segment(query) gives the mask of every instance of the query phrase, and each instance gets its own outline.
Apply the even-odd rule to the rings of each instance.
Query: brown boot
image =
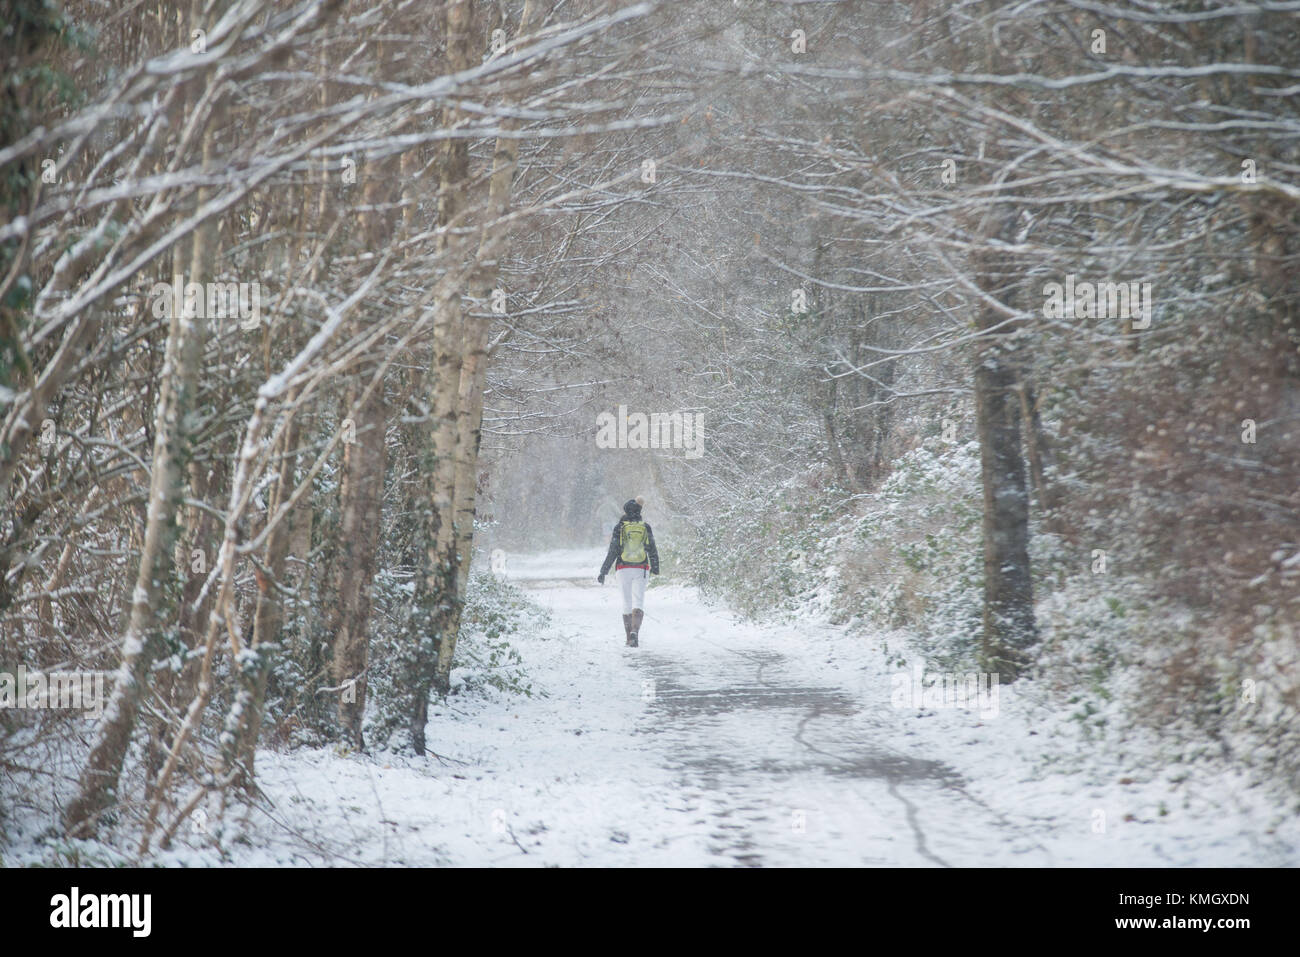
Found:
[[[635,609],[631,616],[631,629],[629,639],[629,644],[634,647],[638,646],[639,642],[639,631],[644,615],[643,609]]]
[[[636,642],[633,633],[633,614],[623,614],[623,619],[625,630],[626,646],[635,646]]]

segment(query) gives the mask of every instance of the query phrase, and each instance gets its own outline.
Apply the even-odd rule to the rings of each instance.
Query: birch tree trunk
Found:
[[[80,778],[77,794],[64,814],[69,834],[86,837],[96,834],[100,812],[116,803],[116,789],[143,697],[148,689],[150,667],[159,652],[173,570],[173,552],[178,533],[177,514],[183,502],[191,407],[206,335],[206,320],[185,308],[183,286],[172,290],[171,318],[157,409],[146,527],[128,621],[122,641],[121,661],[114,683],[114,687]],[[175,271],[178,275],[185,260],[181,249],[192,245],[184,242],[174,252]]]
[[[467,319],[457,424],[459,453],[455,475],[454,512],[454,535],[456,600],[448,610],[448,620],[439,657],[435,684],[444,694],[448,688],[472,555],[478,484],[478,470],[488,355],[489,317]],[[478,302],[491,301],[500,275],[500,259],[507,247],[508,229],[501,221],[508,211],[518,157],[518,140],[508,136],[498,138],[495,146],[485,222],[478,251],[473,283]],[[527,0],[521,15],[519,34],[524,35],[530,26],[534,7],[532,0]],[[501,124],[507,131],[513,129],[514,122],[506,120]]]
[[[215,522],[206,511],[187,504],[178,512],[183,521],[175,542],[174,566],[179,580],[179,593],[176,611],[178,643],[184,652],[192,651],[198,644],[199,624],[206,614],[206,603],[201,597],[206,571],[206,559],[215,554]],[[214,277],[214,265],[220,253],[218,219],[210,219],[194,231],[187,280],[202,284]],[[164,668],[156,679],[159,698],[173,704],[191,699],[197,678],[197,669],[193,661],[185,658],[178,673]],[[147,793],[170,745],[170,733],[165,719],[159,719],[150,732],[146,759]],[[186,459],[185,468],[189,497],[195,501],[207,501],[210,464]],[[203,147],[204,170],[212,171],[216,167],[215,140],[208,136]],[[208,124],[211,129],[219,128],[223,112],[219,106],[213,108]],[[206,186],[196,193],[201,207],[212,199],[214,191]],[[200,366],[207,339],[198,345]],[[196,564],[193,557],[197,549],[205,559]]]
[[[65,823],[71,835],[87,837],[96,834],[100,813],[115,803],[118,783],[142,702],[149,690],[150,668],[162,651],[162,632],[176,604],[175,551],[180,540],[194,419],[192,414],[208,331],[205,302],[193,302],[186,295],[186,281],[206,282],[218,242],[216,219],[208,219],[187,239],[173,245],[169,329],[157,407],[146,528],[115,684],[80,777],[77,794],[65,812]],[[217,144],[212,136],[205,137],[201,160],[206,171],[215,166]],[[203,122],[209,131],[217,125],[218,107],[213,104]],[[212,198],[213,190],[204,187],[195,194],[200,209]],[[204,22],[195,6],[193,22]]]
[[[290,522],[285,515],[271,528],[264,547],[263,560],[265,568],[257,571],[258,588],[250,646],[259,656],[276,653],[284,619],[284,605],[285,573],[290,541]],[[285,426],[280,443],[280,459],[275,483],[269,498],[267,512],[268,520],[274,519],[290,498],[295,486],[296,451],[300,435],[298,419],[295,414]],[[252,712],[248,717],[247,729],[238,744],[239,756],[251,779],[253,773],[257,741],[260,735],[267,680],[270,668],[269,660],[261,670],[255,692]]]
[[[427,722],[429,696],[439,675],[448,674],[455,641],[447,636],[450,623],[459,620],[454,525],[454,508],[460,379],[464,353],[464,316],[459,278],[463,257],[463,241],[444,232],[437,246],[447,262],[444,285],[435,298],[431,412],[434,425],[426,465],[429,480],[428,505],[424,513],[425,569],[417,598],[407,680],[411,695],[409,732],[412,748],[418,755],[426,752],[424,729]],[[447,139],[440,158],[439,223],[443,228],[464,226],[460,219],[468,205],[465,198],[469,176],[468,144],[460,138]],[[453,73],[469,68],[473,60],[473,7],[467,0],[450,3],[446,12],[448,70]],[[444,114],[444,126],[455,126],[461,112],[452,108]]]
[[[355,748],[363,748],[362,721],[365,706],[372,586],[376,569],[386,457],[385,430],[386,418],[382,398],[377,389],[361,401],[356,414],[356,440],[345,447],[342,479],[337,602],[332,670],[333,683],[341,689],[338,708],[340,726],[347,741]]]
[[[365,372],[359,372],[347,404],[354,419],[355,440],[346,444],[341,480],[337,578],[331,666],[332,684],[340,689],[337,715],[344,739],[354,748],[363,749],[362,720],[365,712],[373,580],[376,572],[382,522],[382,504],[386,463],[386,415],[382,383],[367,387]],[[388,208],[398,191],[394,180],[400,165],[393,156],[378,160],[367,170],[361,224],[368,249],[376,253],[393,240],[394,212]],[[381,42],[377,54],[380,63],[395,64],[391,45]],[[360,333],[364,319],[354,323],[354,331]]]

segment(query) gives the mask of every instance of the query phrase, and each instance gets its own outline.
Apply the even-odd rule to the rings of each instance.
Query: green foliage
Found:
[[[492,574],[471,575],[467,592],[462,624],[462,635],[457,647],[457,668],[462,669],[464,681],[463,691],[471,691],[487,687],[510,694],[532,696],[532,687],[522,667],[522,660],[508,639],[524,633],[536,633],[549,625],[549,616],[531,601],[519,587]]]
[[[55,0],[9,0],[0,40],[0,53],[6,61],[6,74],[0,89],[0,143],[12,144],[54,116],[85,105],[87,98],[71,75],[59,66],[55,53],[61,48],[88,54],[93,48],[93,36],[67,18]],[[30,364],[22,345],[22,331],[26,323],[24,317],[31,304],[33,280],[26,274],[18,276],[0,304],[0,390],[11,389],[20,379],[31,374]],[[0,168],[0,208],[8,218],[18,215],[41,174],[40,162],[54,157],[29,157]],[[0,276],[9,271],[18,247],[17,239],[0,245]]]
[[[489,573],[475,574],[469,577],[452,678],[452,695],[474,695],[495,692],[511,695],[532,696],[533,690],[511,640],[521,635],[538,633],[549,625],[549,617],[516,586]],[[409,581],[399,581],[390,572],[382,571],[376,576],[375,606],[393,610],[391,614],[375,616],[386,622],[371,638],[367,712],[364,734],[368,743],[379,748],[398,747],[407,723],[409,702],[400,693],[402,687],[398,670],[406,659],[401,644],[411,638],[394,624],[403,617],[397,610],[409,603],[412,586]]]
[[[0,142],[11,143],[19,139],[34,125],[40,125],[53,111],[78,108],[87,102],[85,92],[78,87],[75,79],[58,65],[55,54],[59,47],[82,53],[91,53],[94,45],[94,34],[67,18],[58,4],[50,0],[10,0],[3,42],[6,58],[17,65],[7,70],[0,99]],[[17,210],[19,197],[25,194],[39,176],[39,165],[17,162],[6,168],[0,182],[0,198],[8,211]]]

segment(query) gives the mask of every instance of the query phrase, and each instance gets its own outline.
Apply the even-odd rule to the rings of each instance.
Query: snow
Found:
[[[601,550],[508,556],[505,572],[551,613],[550,626],[515,642],[534,689],[532,698],[487,690],[432,705],[427,738],[439,757],[426,760],[315,749],[257,755],[259,784],[275,805],[240,822],[208,820],[159,857],[168,864],[303,865],[325,863],[488,866],[898,865],[1213,866],[1300,865],[1300,827],[1264,790],[1207,766],[1144,764],[1141,751],[1118,757],[1085,749],[1075,721],[1038,703],[1032,685],[1001,686],[997,716],[982,720],[977,711],[891,707],[900,634],[868,634],[818,621],[762,626],[739,622],[723,608],[705,605],[691,587],[652,580],[640,649],[624,648],[617,587],[596,585]]]

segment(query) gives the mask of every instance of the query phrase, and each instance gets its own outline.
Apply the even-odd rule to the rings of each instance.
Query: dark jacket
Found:
[[[641,506],[633,500],[624,505],[624,515],[614,527],[608,551],[599,573],[600,577],[605,576],[616,562],[618,568],[630,567],[641,568],[648,568],[651,573],[659,574],[659,558],[652,530],[646,522],[647,536],[646,549],[647,561],[639,564],[624,563],[620,560],[621,546],[621,531],[625,522],[634,521],[641,521]]]

